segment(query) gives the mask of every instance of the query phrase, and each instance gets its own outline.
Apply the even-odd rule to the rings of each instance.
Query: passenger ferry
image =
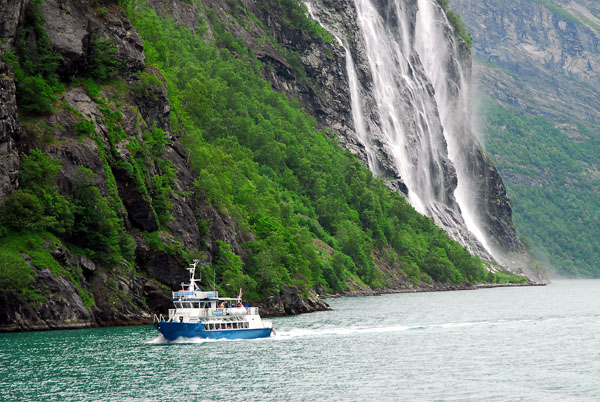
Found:
[[[170,342],[180,338],[239,339],[246,339],[268,337],[274,332],[271,321],[262,320],[256,307],[242,306],[242,288],[237,298],[227,298],[219,297],[217,291],[201,291],[197,284],[200,280],[194,277],[199,260],[195,260],[187,270],[190,272],[190,280],[189,284],[182,283],[182,290],[172,293],[172,298],[175,308],[169,310],[167,320],[161,315],[154,315],[153,324],[158,331]]]

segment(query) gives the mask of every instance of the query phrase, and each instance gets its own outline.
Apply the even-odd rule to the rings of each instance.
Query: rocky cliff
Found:
[[[473,34],[474,53],[480,61],[476,63],[478,81],[491,96],[534,114],[539,114],[558,120],[561,114],[567,114],[572,121],[598,123],[598,90],[600,66],[599,45],[600,21],[593,5],[584,1],[568,1],[544,2],[532,0],[524,0],[508,3],[500,1],[470,1],[452,0],[452,6],[463,16],[468,27]]]
[[[286,14],[266,8],[263,3],[243,2],[249,13],[257,16],[262,25],[247,21],[248,26],[242,29],[235,19],[226,23],[227,29],[245,42],[265,65],[264,75],[276,89],[300,100],[303,107],[316,118],[321,127],[331,130],[343,147],[355,154],[377,175],[385,179],[389,187],[404,194],[419,211],[431,217],[454,238],[475,254],[492,263],[499,263],[515,271],[537,276],[528,266],[530,262],[512,221],[512,207],[499,173],[487,156],[471,126],[470,84],[471,76],[471,58],[469,50],[445,16],[441,6],[433,1],[404,1],[396,8],[386,2],[373,4],[373,12],[394,30],[406,35],[401,41],[408,54],[403,55],[410,63],[404,77],[382,74],[372,63],[380,65],[386,61],[370,58],[369,51],[377,47],[377,38],[368,38],[367,27],[358,14],[365,12],[356,1],[304,1],[309,16],[328,30],[334,36],[328,40],[289,27],[289,23],[277,16]],[[151,2],[152,6],[160,14],[173,9],[175,20],[194,29],[200,9],[180,3]],[[422,25],[432,23],[443,27],[435,36],[447,49],[447,53],[426,61],[430,49],[419,49],[419,43],[427,33]],[[242,18],[245,13],[231,3],[209,2],[204,4],[216,12],[222,22],[228,14]],[[390,81],[397,85],[394,99],[382,99],[377,86],[389,88]],[[285,56],[286,51],[298,54],[304,66],[299,72]],[[260,41],[266,32],[273,35],[280,48],[267,41]],[[426,63],[443,68],[441,73],[426,71]],[[447,92],[445,99],[436,99],[436,92]],[[403,60],[391,60],[392,65],[403,65]],[[461,200],[455,199],[459,183]],[[436,88],[434,82],[437,78],[443,88]],[[400,49],[382,49],[394,53]],[[424,17],[426,11],[434,14]],[[455,108],[443,106],[457,104]]]
[[[71,253],[70,246],[58,241],[45,243],[41,248],[59,264],[59,273],[31,260],[33,292],[46,295],[32,304],[31,299],[7,289],[1,291],[0,330],[30,330],[83,327],[148,322],[152,312],[165,311],[170,306],[169,291],[185,279],[186,260],[172,251],[177,249],[196,250],[208,243],[204,258],[211,261],[218,239],[231,244],[235,253],[242,254],[240,244],[246,241],[233,219],[207,205],[192,211],[192,203],[187,195],[192,179],[186,152],[180,140],[170,135],[170,106],[165,82],[159,71],[145,68],[143,43],[120,7],[109,3],[103,8],[91,2],[64,2],[44,1],[41,6],[45,31],[59,60],[58,74],[66,86],[53,113],[46,116],[29,116],[19,122],[13,73],[5,63],[0,64],[0,159],[0,198],[4,199],[19,186],[18,179],[20,154],[38,148],[59,161],[61,167],[56,181],[62,194],[71,194],[78,185],[81,168],[87,168],[94,174],[93,185],[100,189],[100,196],[116,200],[124,226],[133,233],[136,268],[115,269],[111,264],[94,263],[89,258]],[[143,148],[147,132],[158,128],[165,133],[165,148],[160,158],[146,162],[144,175],[151,178],[165,169],[164,161],[176,174],[170,199],[172,218],[163,230],[157,233],[159,219],[148,194],[153,188],[142,188],[130,170],[136,156],[131,144],[140,144]],[[114,44],[119,76],[124,80],[120,89],[110,85],[92,92],[76,80],[89,77],[94,54],[94,42],[97,38]],[[302,297],[297,289],[285,287],[279,296],[268,299],[267,314],[292,314],[327,308],[313,293]],[[0,17],[4,51],[11,51],[20,26],[26,25],[26,13],[31,4],[25,0],[3,5]],[[141,232],[158,234],[159,243],[170,244],[168,251],[147,242]],[[199,234],[197,218],[209,224],[209,233]],[[153,77],[152,86],[141,83],[140,77]],[[87,123],[86,135],[82,136],[82,123]],[[91,295],[94,305],[82,301]],[[116,140],[115,131],[123,134]]]

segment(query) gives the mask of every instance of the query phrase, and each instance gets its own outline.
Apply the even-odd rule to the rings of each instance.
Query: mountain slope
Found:
[[[528,278],[486,271],[481,262],[368,171],[358,158],[339,147],[337,140],[361,154],[359,144],[344,134],[352,125],[343,54],[330,35],[308,18],[296,1],[232,2],[130,1],[123,4],[50,0],[18,4],[2,10],[3,80],[2,153],[7,179],[2,182],[0,273],[2,330],[42,329],[147,322],[153,312],[166,311],[169,292],[184,279],[186,262],[195,257],[210,264],[202,268],[203,285],[231,294],[243,287],[248,298],[262,304],[270,314],[291,314],[327,308],[316,294],[377,289],[445,289],[477,282],[525,282]]]
[[[600,252],[596,240],[600,234],[598,225],[600,205],[598,197],[599,136],[600,58],[598,50],[600,29],[597,5],[588,1],[546,1],[523,0],[509,3],[491,0],[472,1],[452,0],[452,5],[464,18],[468,29],[473,35],[473,48],[475,64],[475,77],[483,94],[482,121],[481,129],[486,135],[486,144],[494,162],[501,171],[514,204],[515,222],[541,258],[560,273],[568,275],[596,276],[600,274]]]

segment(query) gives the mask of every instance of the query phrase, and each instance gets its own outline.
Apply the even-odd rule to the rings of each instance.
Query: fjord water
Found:
[[[471,291],[385,295],[377,297],[330,299],[332,311],[274,319],[277,335],[269,339],[165,344],[151,326],[9,334],[0,334],[0,401],[13,401],[359,401],[484,400],[579,401],[600,400],[600,281],[582,280],[578,281],[557,281],[546,287],[502,288]]]

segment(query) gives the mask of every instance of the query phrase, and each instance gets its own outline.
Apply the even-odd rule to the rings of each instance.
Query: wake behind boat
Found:
[[[158,331],[169,341],[174,341],[179,338],[237,339],[247,339],[268,337],[274,332],[271,321],[263,321],[258,312],[258,307],[242,306],[242,288],[237,298],[220,298],[217,291],[202,291],[196,283],[201,281],[194,278],[196,267],[200,260],[195,260],[188,269],[190,273],[190,282],[186,285],[182,283],[182,290],[172,293],[172,298],[175,308],[169,310],[167,320],[161,315],[154,315],[153,324]]]

